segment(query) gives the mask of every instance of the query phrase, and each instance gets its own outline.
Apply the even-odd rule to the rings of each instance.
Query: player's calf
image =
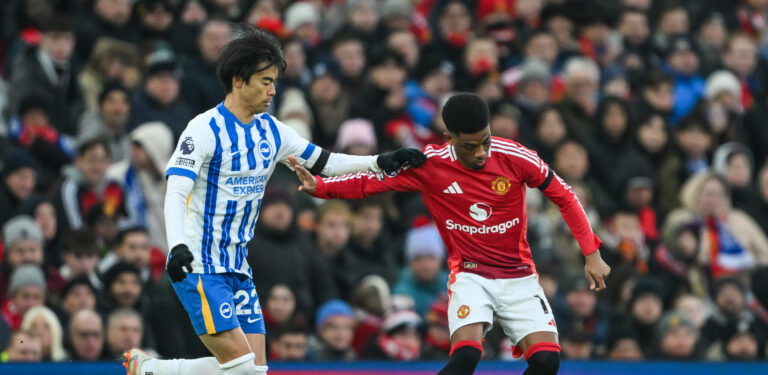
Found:
[[[560,345],[549,342],[540,342],[529,347],[525,354],[525,358],[529,365],[529,366],[523,375],[554,375],[558,372],[560,364]]]
[[[482,346],[478,341],[466,340],[464,341],[460,341],[454,344],[451,349],[449,361],[447,365],[437,374],[439,375],[468,375],[473,373],[481,358],[482,352]]]

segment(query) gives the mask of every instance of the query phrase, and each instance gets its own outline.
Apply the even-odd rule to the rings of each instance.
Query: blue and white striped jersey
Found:
[[[193,272],[205,274],[235,272],[251,276],[251,270],[246,260],[248,243],[258,216],[265,186],[277,163],[286,160],[287,156],[292,155],[305,165],[313,165],[321,157],[322,149],[302,138],[293,130],[266,113],[255,115],[252,123],[242,124],[222,103],[192,119],[181,136],[177,147],[169,162],[165,176],[178,175],[188,177],[194,181],[192,192],[188,198],[184,229],[184,241],[194,256]]]

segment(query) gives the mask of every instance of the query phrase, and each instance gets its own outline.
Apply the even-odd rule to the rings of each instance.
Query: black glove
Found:
[[[194,259],[193,255],[189,250],[187,246],[183,244],[178,244],[171,251],[170,259],[168,260],[166,268],[170,277],[173,282],[178,282],[183,280],[187,277],[184,269],[191,273],[192,272],[192,268],[191,264]]]
[[[377,163],[380,169],[387,173],[392,173],[396,172],[407,164],[411,167],[417,168],[423,164],[427,159],[423,152],[417,149],[409,148],[404,148],[388,153],[380,154],[377,159]]]

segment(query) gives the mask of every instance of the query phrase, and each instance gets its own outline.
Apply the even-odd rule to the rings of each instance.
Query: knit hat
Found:
[[[147,56],[147,67],[146,74],[147,78],[163,72],[169,72],[178,77],[180,73],[178,69],[178,62],[174,53],[170,48],[160,48]]]
[[[319,77],[328,76],[338,81],[342,78],[341,69],[339,65],[336,61],[331,59],[319,62],[314,65],[312,69],[315,79],[318,79]]]
[[[338,299],[334,299],[326,302],[319,307],[316,313],[316,322],[315,329],[320,330],[330,318],[337,316],[344,316],[350,318],[354,318],[354,313],[349,304],[342,300]]]
[[[589,291],[589,284],[583,274],[577,273],[573,273],[568,275],[562,283],[561,286],[563,291],[563,295],[576,291]]]
[[[725,70],[719,70],[709,75],[706,84],[705,95],[708,100],[714,100],[721,92],[726,92],[730,93],[736,97],[739,102],[741,99],[741,86],[737,77],[732,72]]]
[[[547,64],[542,60],[534,58],[530,58],[525,60],[521,67],[521,76],[518,85],[519,86],[523,85],[529,81],[535,80],[541,82],[547,86],[549,86],[552,78],[552,76]]]
[[[697,52],[695,43],[692,38],[688,35],[682,34],[673,36],[669,39],[665,57],[667,58],[675,53],[686,52],[691,52],[695,53]]]
[[[8,295],[13,296],[21,287],[31,285],[39,287],[45,291],[46,287],[45,277],[39,266],[33,265],[22,265],[15,268],[11,275],[8,288]]]
[[[5,159],[3,161],[0,177],[4,178],[17,171],[23,168],[31,168],[37,171],[38,166],[36,161],[33,156],[29,154],[26,150],[18,149],[6,155]]]
[[[265,191],[262,201],[261,206],[262,211],[270,205],[277,203],[282,202],[286,204],[290,207],[294,207],[295,203],[295,199],[293,195],[286,188],[279,185],[270,185]]]
[[[730,158],[735,154],[744,154],[750,162],[750,166],[754,165],[752,152],[743,144],[736,142],[730,142],[720,145],[714,152],[712,160],[712,168],[714,172],[720,175],[725,175],[727,170],[727,166]]]
[[[647,294],[653,294],[663,302],[665,301],[666,294],[665,294],[663,285],[659,280],[653,277],[645,277],[638,280],[635,285],[632,291],[630,300],[628,306],[632,306],[637,299]]]
[[[282,96],[281,103],[277,112],[277,117],[282,119],[284,123],[291,114],[295,114],[297,113],[307,118],[309,123],[304,126],[311,127],[313,120],[312,110],[306,100],[304,95],[300,89],[291,88],[284,91]],[[311,137],[307,137],[307,139],[311,139]]]
[[[369,146],[375,150],[377,144],[377,140],[374,128],[373,123],[368,120],[360,118],[346,120],[340,125],[336,142],[336,149],[340,151],[345,149],[350,146],[359,145]]]
[[[442,326],[448,328],[448,321],[447,312],[449,303],[449,299],[447,295],[443,295],[434,302],[429,310],[426,315],[426,323],[431,324]]]
[[[422,255],[429,255],[443,260],[445,253],[445,248],[443,242],[437,229],[434,225],[427,225],[409,230],[406,235],[405,244],[405,254],[408,262]]]
[[[413,13],[413,7],[411,1],[407,0],[386,0],[381,8],[381,17],[386,20],[399,17],[406,18],[410,18]]]
[[[164,170],[174,151],[174,137],[172,132],[166,124],[158,121],[144,123],[140,125],[130,133],[131,140],[140,144],[148,154],[156,169],[160,171]]]
[[[695,332],[696,329],[693,323],[683,314],[676,311],[672,311],[664,315],[660,321],[657,332],[659,338],[661,338],[666,334],[675,329],[680,328],[686,328]]]
[[[38,224],[32,217],[25,215],[19,215],[7,221],[3,227],[3,241],[6,251],[22,240],[30,239],[38,242],[42,247],[43,243],[43,237],[42,232]]]
[[[310,2],[293,2],[285,11],[285,26],[290,32],[307,23],[311,23],[318,24],[320,21],[320,12],[314,4]]]
[[[402,311],[397,311],[387,316],[383,322],[382,327],[385,332],[390,335],[403,329],[409,329],[418,330],[422,322],[422,321],[418,314],[410,310],[400,310]]]

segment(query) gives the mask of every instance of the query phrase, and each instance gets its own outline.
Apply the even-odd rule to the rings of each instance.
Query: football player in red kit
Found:
[[[593,290],[603,290],[610,269],[599,254],[600,239],[593,233],[583,209],[571,188],[532,151],[513,141],[490,136],[488,107],[482,99],[473,94],[462,93],[450,97],[441,112],[448,131],[444,134],[449,142],[441,146],[430,145],[423,149],[428,158],[420,169],[404,169],[394,176],[372,173],[361,173],[329,178],[316,178],[298,164],[291,161],[303,185],[299,189],[320,198],[360,198],[387,191],[418,191],[436,223],[448,250],[450,274],[448,291],[450,298],[448,314],[452,345],[449,363],[438,373],[442,375],[472,374],[481,357],[483,336],[497,320],[513,344],[516,356],[524,355],[529,365],[524,374],[548,375],[557,373],[560,363],[558,338],[553,314],[540,285],[526,237],[527,223],[525,200],[526,187],[538,188],[557,205],[586,258],[585,274]]]

